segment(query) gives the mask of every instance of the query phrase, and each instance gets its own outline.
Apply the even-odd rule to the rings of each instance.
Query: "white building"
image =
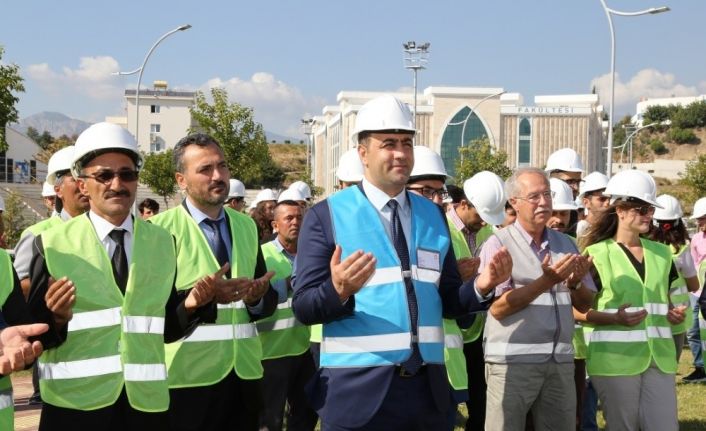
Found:
[[[602,149],[604,138],[602,117],[603,109],[596,94],[574,95],[536,96],[532,104],[526,105],[519,93],[507,93],[501,88],[449,87],[428,87],[417,98],[417,136],[414,143],[429,147],[440,154],[450,175],[454,174],[460,148],[473,140],[486,137],[493,146],[507,152],[509,167],[526,166],[543,167],[549,154],[561,148],[568,147],[575,149],[582,157],[586,171],[605,170],[605,155]],[[321,116],[314,117],[312,166],[315,184],[325,189],[326,194],[332,193],[337,182],[335,176],[340,155],[353,145],[349,139],[359,109],[367,101],[384,93],[341,91],[337,97],[338,105],[324,106]],[[413,102],[413,92],[393,94],[411,106]]]
[[[127,105],[127,117],[106,117],[106,121],[114,123],[126,128],[137,140],[139,149],[145,153],[158,152],[174,147],[177,141],[187,135],[189,129],[194,123],[189,110],[195,102],[195,92],[168,90],[166,81],[155,81],[152,90],[141,90],[139,96],[139,128],[136,128],[136,90],[125,90],[125,97]]]
[[[672,105],[685,107],[694,102],[706,100],[706,95],[701,95],[699,96],[678,97],[658,98],[645,98],[636,104],[636,114],[631,118],[631,122],[637,126],[642,128],[644,115],[648,108],[654,106],[668,106]]]
[[[13,183],[27,183],[42,182],[46,179],[47,166],[36,159],[36,156],[42,149],[29,137],[9,126],[6,126],[6,140],[8,144],[8,152],[0,152],[0,182]]]

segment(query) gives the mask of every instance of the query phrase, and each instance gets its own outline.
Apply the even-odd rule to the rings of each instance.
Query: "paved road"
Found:
[[[12,381],[14,390],[15,412],[15,431],[35,431],[38,427],[41,406],[37,405],[30,406],[26,403],[32,392],[31,373],[24,373],[18,377],[12,375]]]

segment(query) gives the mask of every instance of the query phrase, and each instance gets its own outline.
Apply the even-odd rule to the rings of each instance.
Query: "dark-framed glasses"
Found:
[[[655,210],[655,207],[651,205],[643,205],[641,206],[631,207],[630,210],[633,210],[637,212],[640,216],[650,215],[654,214]]]
[[[81,175],[80,178],[89,178],[93,179],[98,182],[105,185],[110,183],[116,176],[123,182],[134,182],[138,180],[139,175],[139,171],[131,170],[122,170],[118,171],[108,170],[102,170],[94,173],[90,174]]]
[[[448,193],[445,188],[437,189],[432,188],[424,186],[420,187],[411,186],[406,189],[410,191],[416,192],[429,199],[434,199],[435,196],[439,196],[441,199],[445,199],[448,197]]]

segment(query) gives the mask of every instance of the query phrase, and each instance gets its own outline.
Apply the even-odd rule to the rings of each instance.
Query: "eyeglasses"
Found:
[[[96,181],[105,185],[109,184],[117,176],[123,182],[133,182],[137,181],[139,175],[139,171],[129,170],[114,171],[110,170],[103,170],[92,174],[82,175],[81,174],[80,178],[90,178]]]
[[[518,196],[514,197],[517,199],[525,200],[530,203],[535,204],[539,203],[542,198],[548,201],[550,201],[554,198],[555,194],[553,191],[547,190],[547,191],[535,193],[530,194],[524,197]]]
[[[639,215],[643,216],[648,215],[652,215],[655,211],[656,207],[649,205],[642,205],[644,206],[632,207],[631,206],[630,210],[633,210],[639,213]]]
[[[436,189],[424,186],[425,187],[407,187],[407,190],[419,193],[423,196],[429,199],[434,199],[435,196],[438,196],[442,199],[446,199],[448,196],[448,192],[445,188]]]
[[[561,179],[568,185],[574,187],[581,185],[579,184],[584,180],[579,179]]]

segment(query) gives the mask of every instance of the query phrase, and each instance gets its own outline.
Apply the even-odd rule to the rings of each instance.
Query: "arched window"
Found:
[[[530,119],[526,118],[522,118],[519,123],[518,144],[518,160],[517,162],[518,166],[529,166],[531,163],[531,126]]]
[[[455,176],[456,161],[459,159],[459,148],[463,146],[467,146],[471,141],[483,138],[488,136],[486,129],[476,114],[469,107],[465,107],[458,111],[447,125],[442,136],[441,147],[441,156],[449,176]]]

